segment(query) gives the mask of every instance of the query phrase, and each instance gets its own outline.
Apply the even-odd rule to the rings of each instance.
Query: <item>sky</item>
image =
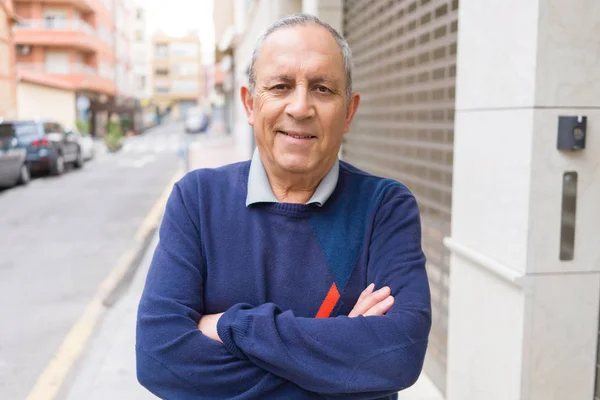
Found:
[[[207,64],[212,62],[214,57],[214,44],[213,9],[213,0],[137,0],[137,3],[143,6],[147,11],[147,25],[150,36],[158,29],[169,35],[183,35],[192,30],[197,30],[199,34],[203,50],[203,63]]]

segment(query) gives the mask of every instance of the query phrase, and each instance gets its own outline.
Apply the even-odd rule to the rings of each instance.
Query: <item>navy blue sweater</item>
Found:
[[[421,372],[431,322],[429,288],[425,268],[417,203],[406,187],[394,181],[372,176],[341,161],[339,179],[333,194],[323,206],[282,203],[261,203],[245,207],[249,161],[219,168],[192,171],[176,184],[168,201],[160,232],[160,240],[154,255],[138,311],[136,352],[138,380],[157,396],[168,399],[395,399],[397,392],[413,384]],[[385,316],[347,318],[362,291],[373,281],[377,288],[389,286],[396,300]],[[196,328],[201,315],[225,312],[216,327],[223,344],[207,338]]]

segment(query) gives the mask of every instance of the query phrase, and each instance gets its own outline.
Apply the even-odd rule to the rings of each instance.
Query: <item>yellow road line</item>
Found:
[[[145,237],[158,224],[168,198],[174,184],[182,175],[182,171],[178,171],[172,179],[141,224],[134,237],[134,245],[121,256],[116,265],[102,282],[93,298],[79,318],[69,331],[58,350],[53,356],[25,400],[51,400],[55,398],[74,364],[81,355],[92,336],[98,323],[104,314],[105,310],[103,302],[107,295],[113,291],[124,277]]]

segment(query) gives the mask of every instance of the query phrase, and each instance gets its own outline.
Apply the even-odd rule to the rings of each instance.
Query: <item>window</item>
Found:
[[[45,69],[47,73],[52,74],[68,74],[70,71],[69,54],[66,52],[55,52],[47,51],[45,54]]]
[[[114,80],[115,78],[115,72],[114,68],[110,66],[105,62],[101,61],[99,64],[99,75],[103,77],[110,80]]]
[[[12,139],[16,132],[14,133],[15,130],[12,124],[2,123],[0,123],[0,138],[8,139]],[[0,139],[0,149],[2,149],[2,145],[7,146],[9,142],[8,140],[2,141]]]
[[[137,20],[142,20],[144,16],[144,12],[143,9],[139,8],[136,12],[136,16]]]
[[[103,25],[98,25],[97,30],[98,35],[100,39],[106,42],[110,41],[109,40],[108,33],[106,29],[105,29]]]
[[[200,52],[199,45],[196,43],[173,43],[171,46],[171,50],[172,56],[177,57],[198,57]]]
[[[139,41],[143,41],[144,39],[144,32],[140,30],[136,31],[136,40]]]
[[[147,58],[146,54],[144,50],[136,49],[136,51],[134,53],[134,58],[132,61],[142,64]]]
[[[169,55],[169,49],[168,44],[156,44],[155,49],[156,57],[159,58],[167,58]]]
[[[66,18],[63,16],[52,15],[48,15],[44,17],[44,24],[46,29],[66,29],[67,24],[66,22]]]
[[[38,126],[34,123],[26,122],[18,122],[16,123],[8,123],[0,124],[0,137],[9,138],[14,136],[25,137],[39,136]],[[6,141],[5,144],[9,144]]]
[[[185,76],[190,75],[198,75],[199,73],[199,65],[196,63],[181,63],[174,66],[174,71],[176,75],[181,75]]]
[[[57,123],[51,122],[47,122],[43,124],[45,134],[54,133],[64,133],[61,125]]]
[[[43,13],[44,21],[44,25],[46,29],[67,29],[67,17],[65,9],[57,8],[44,8]]]
[[[199,88],[198,81],[194,80],[177,80],[172,82],[172,91],[177,93],[188,94],[194,94],[198,92]]]

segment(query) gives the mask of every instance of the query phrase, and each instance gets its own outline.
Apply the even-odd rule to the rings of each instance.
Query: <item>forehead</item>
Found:
[[[264,41],[255,65],[257,78],[265,78],[273,74],[313,74],[326,75],[332,79],[339,79],[343,77],[344,73],[343,59],[339,45],[330,32],[321,26],[311,24],[307,25],[282,28],[269,35]]]

